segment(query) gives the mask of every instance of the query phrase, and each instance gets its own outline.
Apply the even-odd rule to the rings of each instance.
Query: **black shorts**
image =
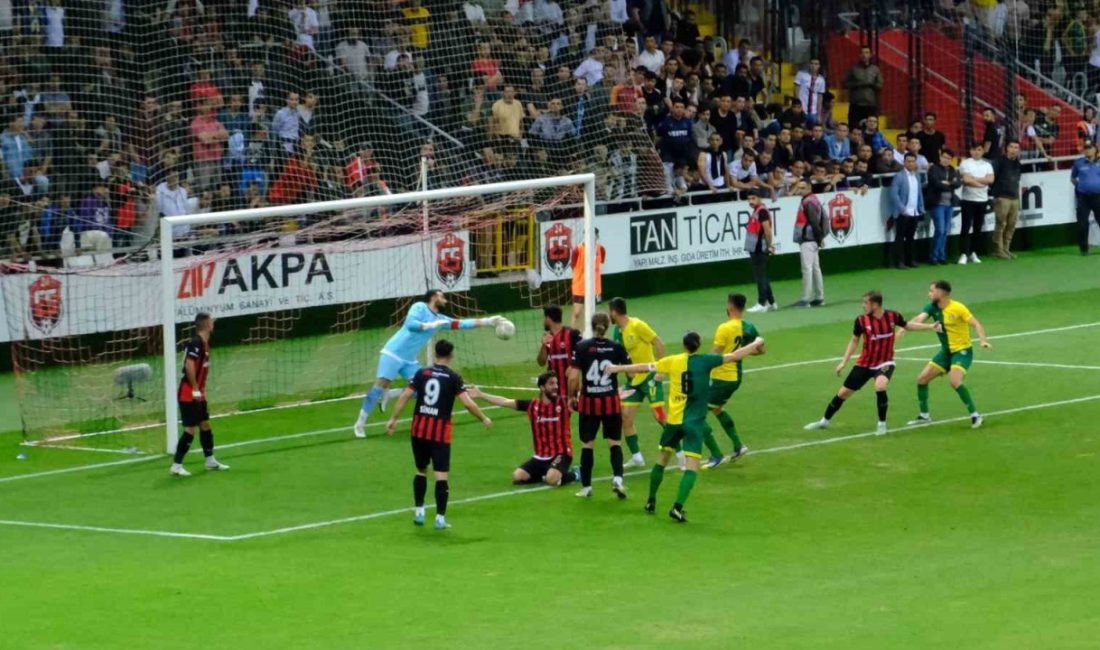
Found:
[[[858,391],[868,382],[875,379],[880,376],[884,376],[888,379],[892,378],[896,366],[891,365],[878,369],[873,369],[861,366],[854,366],[844,381],[843,386],[852,391]]]
[[[412,437],[411,441],[415,466],[418,471],[425,471],[430,464],[433,470],[437,472],[449,472],[451,444],[429,440],[424,438]]]
[[[198,426],[203,422],[209,420],[208,405],[206,400],[185,402],[183,401],[178,402],[179,411],[181,420],[184,427],[194,427]]]
[[[604,439],[617,441],[622,439],[623,422],[621,413],[605,415],[579,415],[579,437],[582,442],[587,443],[595,440],[598,431],[602,430]]]
[[[544,478],[550,469],[555,469],[563,475],[568,472],[572,462],[572,457],[564,454],[560,454],[548,459],[541,459],[536,457],[532,457],[518,467],[529,475],[531,482],[541,482]]]

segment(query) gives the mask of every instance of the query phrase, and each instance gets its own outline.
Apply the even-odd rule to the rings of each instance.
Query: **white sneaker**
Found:
[[[221,463],[212,456],[207,458],[205,464],[205,468],[210,471],[220,471],[229,470],[230,466]]]
[[[768,306],[768,311],[772,311],[773,312],[778,310],[779,308],[777,304],[775,303],[770,303]]]
[[[804,426],[804,430],[809,431],[826,429],[829,425],[829,421],[823,418],[823,419],[814,422]]]
[[[367,418],[367,414],[361,410],[358,418],[353,428],[353,433],[356,438],[366,438],[365,426]]]
[[[637,453],[632,455],[630,459],[624,463],[624,468],[644,467],[646,463],[642,454],[641,453]]]
[[[764,312],[768,310],[767,306],[763,304],[757,304],[747,310],[748,313],[759,313]]]
[[[743,457],[749,453],[749,449],[746,445],[742,445],[741,450],[737,451],[730,455],[729,460],[731,462],[735,461]]]
[[[626,499],[628,495],[624,484],[621,479],[613,480],[612,490],[616,496],[620,499]]]
[[[970,263],[975,264],[981,264],[981,260],[979,258],[976,254],[972,253],[970,256]]]
[[[888,433],[888,428],[886,422],[878,422],[875,434],[880,436]]]
[[[959,266],[960,265],[966,265],[968,262],[968,258],[966,254],[962,254],[964,255],[961,255],[958,261]]]
[[[976,429],[981,427],[984,421],[984,419],[980,413],[976,413],[971,416],[972,429]]]
[[[170,471],[170,475],[184,477],[188,477],[192,474],[187,470],[180,464],[172,464]]]
[[[581,487],[583,488],[574,495],[580,498],[590,498],[592,495],[592,490],[591,486],[587,487]]]
[[[921,426],[930,424],[933,421],[929,414],[922,413],[916,418],[907,422],[907,426]]]

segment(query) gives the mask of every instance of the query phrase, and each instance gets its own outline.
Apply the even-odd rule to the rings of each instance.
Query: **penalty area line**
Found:
[[[1013,367],[1039,368],[1054,369],[1081,370],[1088,370],[1095,371],[1100,370],[1100,366],[1064,364],[1053,363],[1031,362],[1001,361],[978,359],[973,362],[979,365],[989,365]],[[927,362],[927,359],[913,358],[899,358],[896,360],[903,361]]]

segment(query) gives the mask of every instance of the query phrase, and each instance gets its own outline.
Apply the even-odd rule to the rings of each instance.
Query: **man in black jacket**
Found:
[[[1015,259],[1016,255],[1011,252],[1011,244],[1018,218],[1020,206],[1020,185],[1022,169],[1019,157],[1020,147],[1017,141],[1009,141],[1005,148],[1005,155],[994,161],[994,171],[995,179],[991,189],[995,219],[995,227],[993,235],[993,256],[1003,259]]]

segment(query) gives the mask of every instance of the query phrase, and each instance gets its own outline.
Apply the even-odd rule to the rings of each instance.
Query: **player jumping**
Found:
[[[431,290],[424,295],[423,301],[414,303],[410,308],[401,328],[391,336],[381,351],[375,384],[364,397],[358,418],[353,428],[356,437],[362,438],[366,437],[365,426],[370,413],[381,400],[383,411],[387,402],[401,393],[401,389],[390,390],[391,384],[399,375],[409,381],[422,368],[417,358],[436,330],[443,328],[454,330],[494,326],[503,318],[499,316],[475,319],[454,319],[440,313],[449,304],[442,290]]]
[[[978,332],[981,348],[992,349],[992,345],[987,339],[985,329],[965,305],[951,298],[952,287],[948,281],[942,280],[932,283],[928,294],[931,301],[914,320],[919,323],[930,317],[942,327],[938,334],[942,347],[917,378],[918,399],[920,411],[918,417],[907,424],[912,425],[925,425],[932,421],[928,408],[929,382],[947,373],[951,385],[967,408],[973,429],[982,426],[983,419],[974,402],[967,387],[962,384],[973,361],[972,340],[970,330],[971,325]]]
[[[178,440],[170,471],[171,475],[184,477],[192,475],[181,465],[191,446],[197,427],[207,470],[228,470],[229,466],[218,462],[214,455],[214,440],[209,418],[205,387],[210,365],[210,338],[214,329],[214,319],[209,313],[199,312],[194,319],[194,333],[185,348],[184,372],[177,392],[177,396],[184,433]]]
[[[581,455],[581,478],[582,488],[576,496],[588,498],[592,495],[591,481],[594,462],[594,441],[601,428],[609,446],[613,478],[612,489],[620,499],[625,499],[627,495],[623,480],[623,455],[621,446],[622,426],[622,410],[618,392],[617,376],[606,374],[605,369],[612,364],[630,364],[630,359],[622,345],[606,338],[611,324],[608,314],[600,312],[593,315],[591,319],[594,337],[580,341],[575,351],[569,377],[569,394],[579,414],[579,432],[583,447]]]
[[[687,523],[683,508],[696,482],[702,454],[703,440],[710,429],[706,422],[712,371],[723,364],[736,362],[751,354],[755,354],[764,346],[764,339],[759,337],[747,345],[727,354],[697,354],[701,344],[700,334],[688,331],[683,338],[684,353],[662,358],[654,364],[611,365],[606,368],[607,373],[657,372],[666,375],[670,381],[668,420],[661,437],[661,453],[650,474],[649,496],[644,511],[651,514],[655,512],[656,496],[664,476],[665,467],[678,446],[682,444],[687,460],[687,467],[681,480],[678,495],[669,516],[677,522]]]
[[[635,424],[638,407],[647,399],[659,426],[665,423],[663,383],[657,379],[655,372],[635,374],[627,378],[627,386],[621,399],[623,412],[623,430],[626,443],[632,455],[623,467],[643,467],[645,463],[638,440]],[[653,329],[643,320],[629,316],[626,301],[619,296],[609,302],[609,315],[615,324],[612,339],[622,344],[633,362],[641,364],[654,362],[658,358],[665,356],[665,345]]]
[[[578,475],[570,471],[573,456],[570,421],[571,410],[567,399],[560,395],[557,378],[553,372],[544,372],[538,378],[539,397],[534,400],[514,400],[485,393],[472,386],[468,392],[472,397],[479,398],[499,407],[513,409],[526,413],[530,422],[535,454],[512,472],[513,484],[530,484],[544,482],[553,488],[565,485],[577,479]]]
[[[876,435],[887,434],[888,386],[896,366],[894,358],[897,330],[935,330],[940,327],[936,324],[925,324],[915,321],[907,322],[899,312],[883,309],[883,295],[878,291],[871,291],[863,295],[863,314],[856,318],[853,329],[853,333],[841,362],[835,369],[836,375],[840,376],[853,355],[862,337],[863,345],[860,356],[838,392],[827,407],[821,420],[805,425],[806,430],[826,429],[834,416],[848,399],[868,382],[873,380],[876,394],[878,418]]]
[[[417,371],[399,397],[386,428],[387,433],[392,436],[395,431],[398,417],[408,400],[417,395],[411,431],[412,447],[416,472],[413,483],[415,511],[414,523],[420,527],[425,521],[424,501],[427,489],[427,466],[431,465],[435,475],[436,530],[450,528],[445,518],[449,495],[448,481],[452,438],[452,413],[456,398],[488,428],[492,423],[468,393],[459,374],[449,366],[453,360],[454,345],[448,341],[440,340],[435,345],[435,363],[430,367]]]

